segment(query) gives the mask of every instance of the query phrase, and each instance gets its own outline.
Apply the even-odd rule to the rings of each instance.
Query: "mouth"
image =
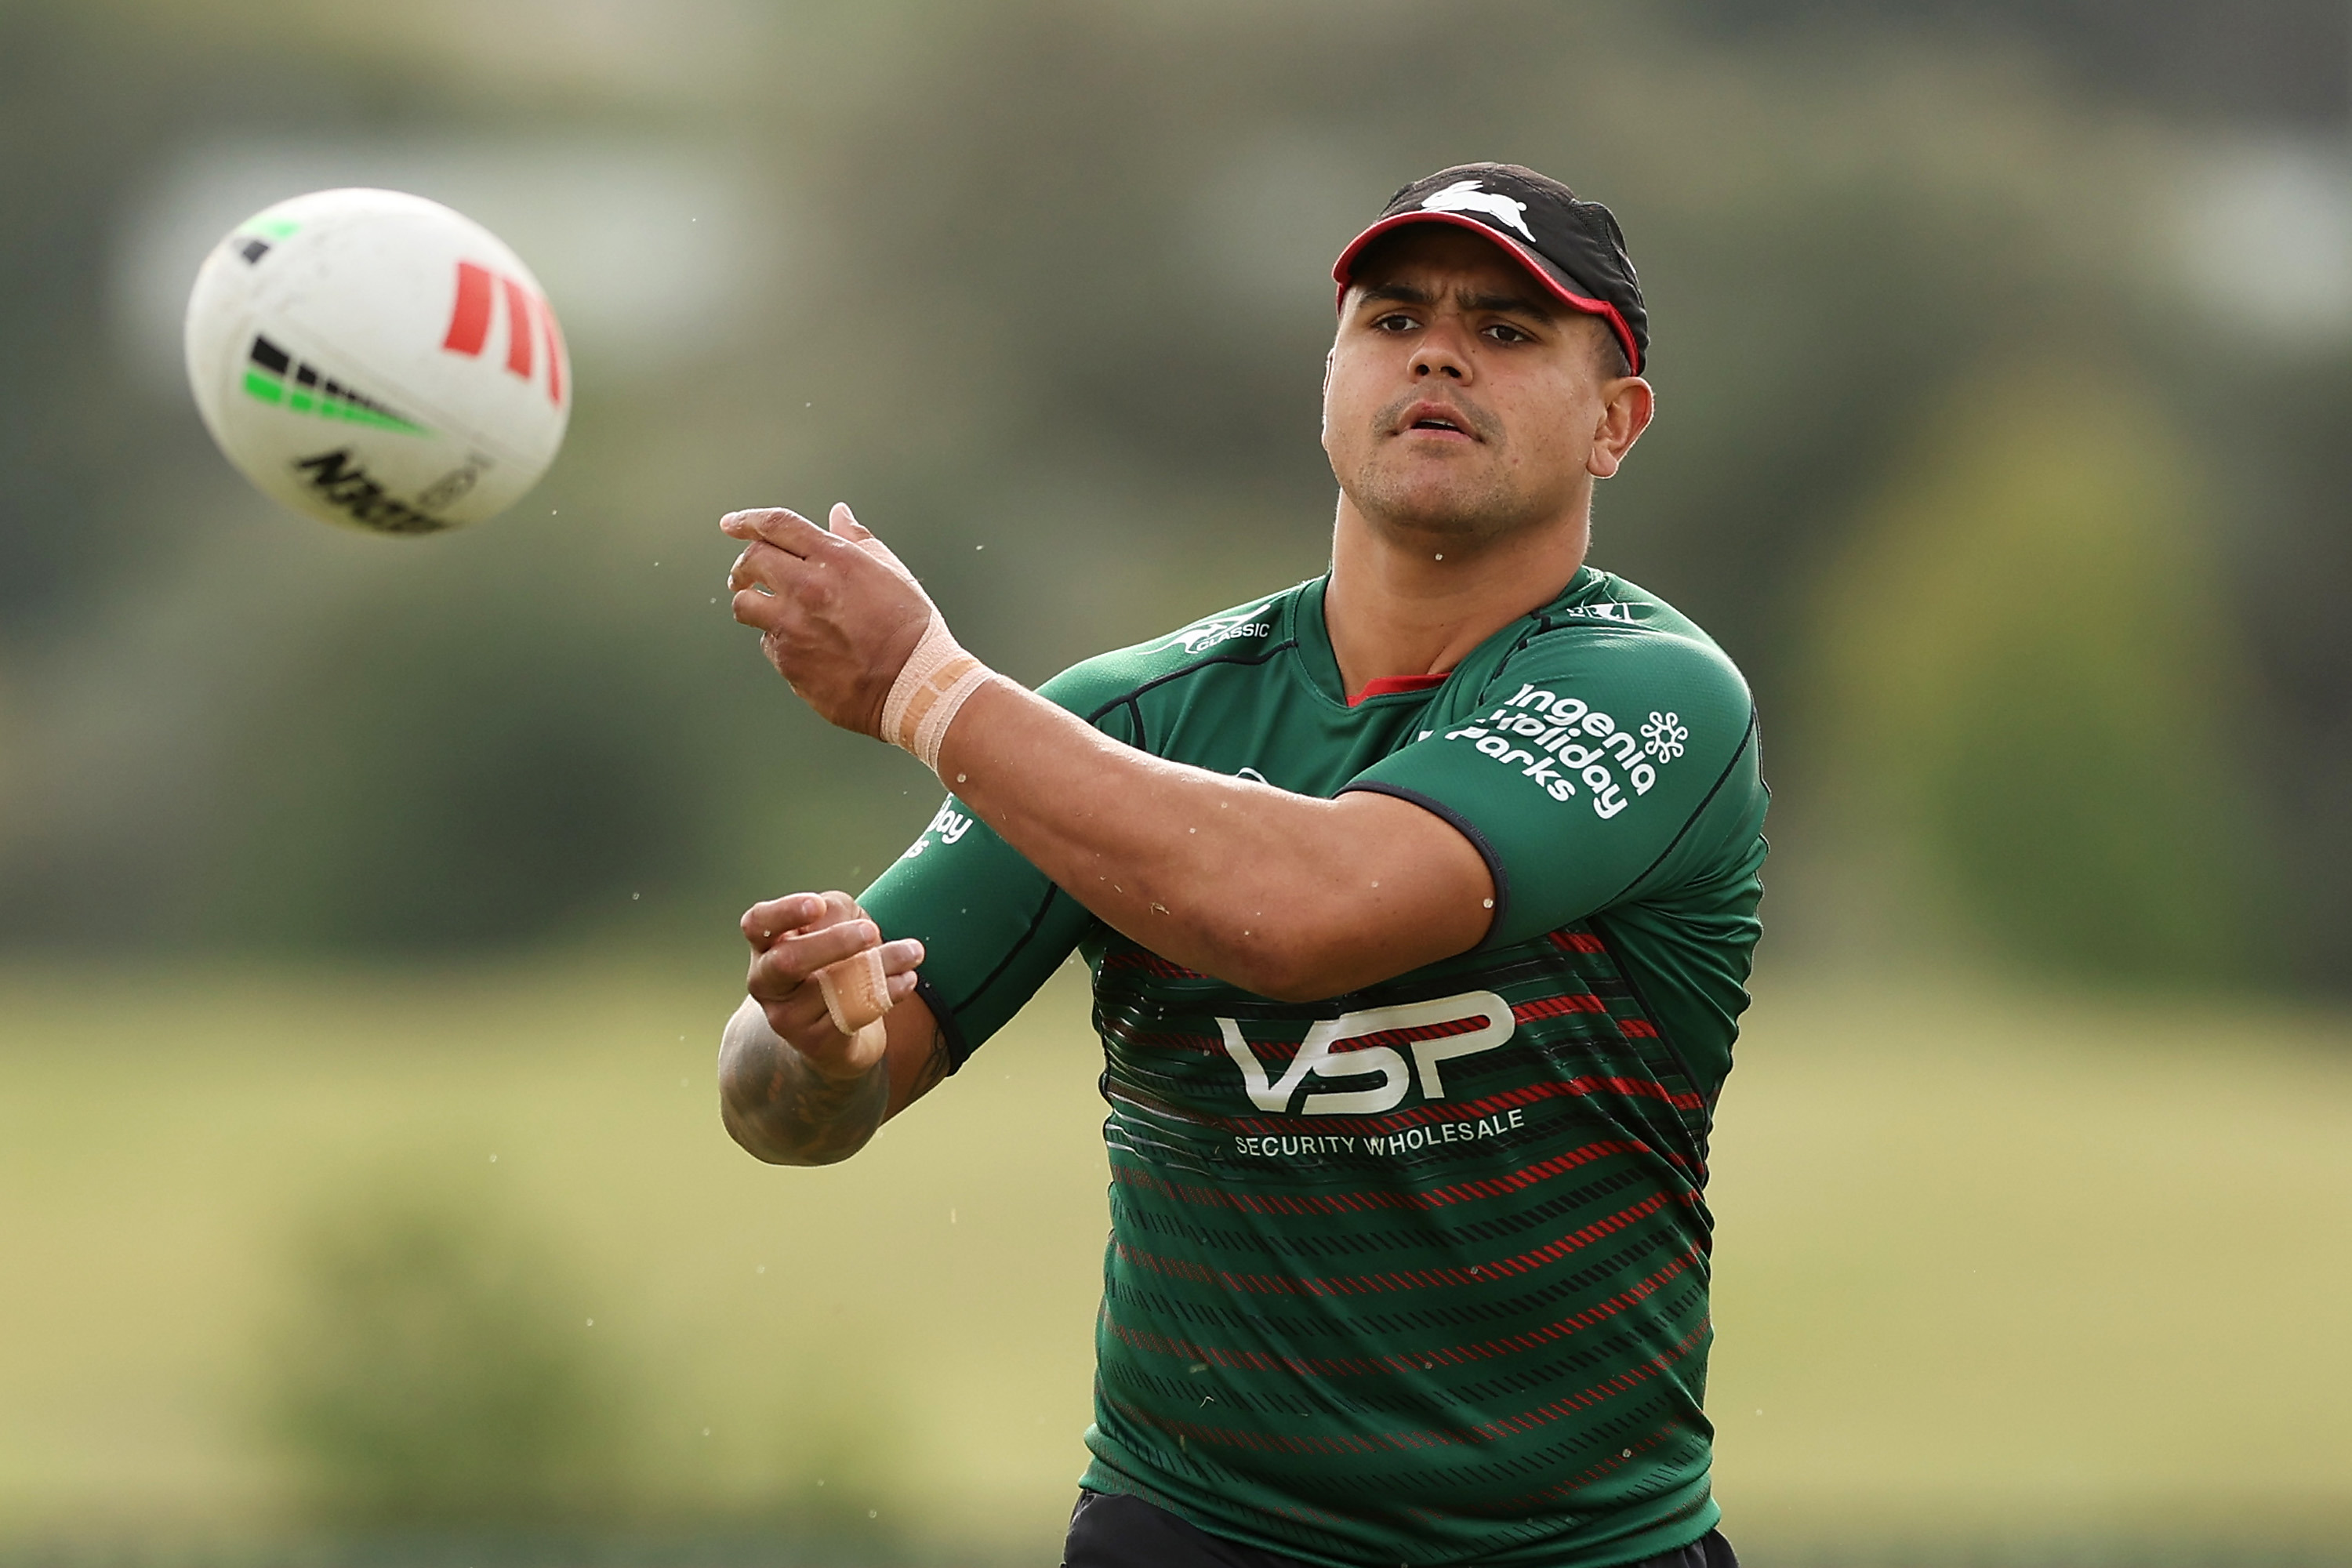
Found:
[[[1425,433],[1473,441],[1482,440],[1467,417],[1455,408],[1436,402],[1423,401],[1404,409],[1393,428],[1396,434]]]

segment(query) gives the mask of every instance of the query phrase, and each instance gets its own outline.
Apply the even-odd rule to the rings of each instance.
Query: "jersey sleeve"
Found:
[[[924,942],[927,955],[918,975],[919,991],[947,1034],[952,1070],[1011,1019],[1073,951],[1095,922],[1092,915],[950,795],[914,844],[862,894],[859,901],[887,940],[913,937]],[[1126,710],[1114,706],[1118,683],[1099,661],[1089,661],[1048,682],[1039,693],[1121,740]]]
[[[1397,795],[1430,809],[1464,833],[1486,858],[1496,887],[1496,912],[1485,945],[1511,944],[1704,875],[1728,840],[1706,820],[1714,803],[1746,803],[1756,771],[1753,706],[1743,679],[1720,651],[1699,640],[1650,630],[1579,627],[1539,636],[1507,661],[1467,718],[1433,731],[1384,758],[1343,787]]]

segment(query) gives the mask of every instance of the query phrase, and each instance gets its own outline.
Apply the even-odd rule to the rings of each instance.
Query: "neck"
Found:
[[[1330,579],[1324,604],[1325,621],[1345,688],[1351,694],[1373,679],[1447,672],[1496,631],[1558,597],[1580,567],[1589,543],[1589,518],[1580,507],[1565,518],[1518,529],[1496,538],[1477,542],[1373,522],[1343,492],[1339,505]]]

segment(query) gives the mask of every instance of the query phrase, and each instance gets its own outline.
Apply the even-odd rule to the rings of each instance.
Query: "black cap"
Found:
[[[1648,343],[1648,322],[1636,276],[1617,222],[1604,205],[1578,199],[1567,185],[1521,165],[1485,163],[1450,167],[1403,187],[1389,201],[1377,220],[1346,246],[1333,268],[1343,301],[1354,264],[1369,243],[1407,224],[1438,222],[1470,228],[1502,246],[1570,308],[1605,319],[1618,339],[1634,373],[1643,372]]]

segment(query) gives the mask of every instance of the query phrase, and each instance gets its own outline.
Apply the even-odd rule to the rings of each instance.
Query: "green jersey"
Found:
[[[1325,627],[1321,579],[1066,671],[1043,693],[1129,745],[1317,798],[1370,789],[1414,801],[1459,829],[1486,860],[1496,891],[1491,930],[1477,949],[1324,1003],[1276,1003],[1181,966],[1096,919],[952,799],[863,901],[887,935],[926,942],[920,985],[961,1065],[1075,949],[1093,971],[1111,1184],[1088,1489],[1138,1495],[1221,1537],[1322,1564],[1612,1565],[1680,1548],[1714,1526],[1705,1385],[1710,1217],[1702,1198],[1711,1110],[1728,1067],[1758,923],[1764,801],[1751,698],[1733,664],[1693,623],[1623,580],[1586,567],[1555,601],[1491,637],[1437,685],[1347,699]]]

